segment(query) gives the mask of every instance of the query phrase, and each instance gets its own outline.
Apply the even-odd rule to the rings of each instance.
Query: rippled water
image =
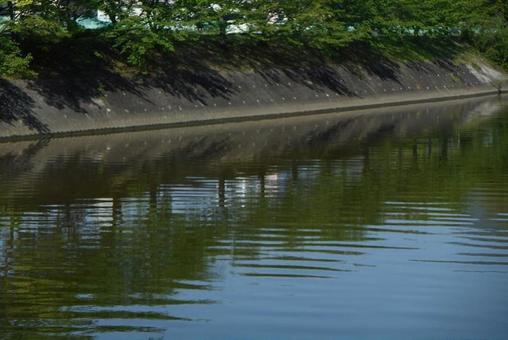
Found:
[[[375,111],[184,129],[0,144],[0,337],[12,338],[49,336],[131,339],[174,337],[215,338],[432,338],[503,339],[508,335],[508,105],[500,98]]]

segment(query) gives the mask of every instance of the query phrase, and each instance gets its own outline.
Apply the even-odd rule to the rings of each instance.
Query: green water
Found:
[[[508,333],[508,106],[504,100],[492,99],[417,106],[389,111],[364,112],[194,128],[0,144],[0,338],[76,337],[107,339],[212,338],[250,339],[269,338],[329,338],[504,339]]]

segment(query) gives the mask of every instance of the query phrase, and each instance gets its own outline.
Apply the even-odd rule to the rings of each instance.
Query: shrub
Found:
[[[4,36],[0,36],[0,76],[26,76],[30,75],[29,66],[31,59],[30,55],[26,56],[22,56],[19,48],[17,44],[12,41],[10,37]]]

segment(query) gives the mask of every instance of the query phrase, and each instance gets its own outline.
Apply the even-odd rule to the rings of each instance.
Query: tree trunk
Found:
[[[12,1],[9,1],[8,4],[8,9],[10,20],[13,21],[15,20],[15,18],[14,5]]]
[[[225,18],[221,18],[219,22],[219,35],[220,43],[223,47],[224,46],[226,45],[227,33],[227,26],[228,26],[227,22]]]

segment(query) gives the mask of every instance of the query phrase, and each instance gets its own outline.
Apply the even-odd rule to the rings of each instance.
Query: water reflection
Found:
[[[51,335],[56,336],[140,338],[169,336],[250,337],[374,337],[378,335],[409,337],[501,337],[506,334],[508,266],[508,120],[505,103],[498,98],[397,109],[207,127],[5,144],[0,144],[0,333],[10,337]]]

